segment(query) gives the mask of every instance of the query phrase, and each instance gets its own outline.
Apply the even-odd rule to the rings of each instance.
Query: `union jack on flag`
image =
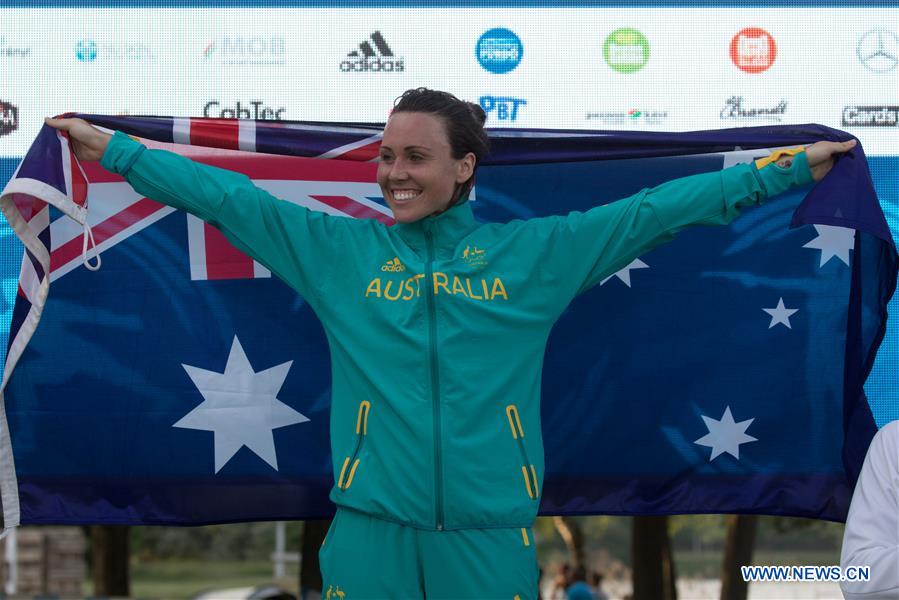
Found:
[[[306,301],[198,219],[139,196],[120,176],[74,158],[65,135],[44,126],[0,198],[0,207],[25,247],[0,398],[0,496],[4,526],[31,523],[176,524],[317,518],[330,515],[329,356],[325,333]],[[543,514],[767,513],[844,520],[855,477],[876,428],[862,388],[880,342],[899,261],[859,145],[817,186],[778,197],[723,228],[697,228],[650,252],[577,299],[556,325],[547,348],[542,389],[546,471],[541,508]],[[478,169],[476,217],[487,222],[587,210],[671,179],[765,156],[771,149],[849,136],[823,126],[809,125],[681,133],[514,130],[491,130],[492,153]],[[206,164],[242,172],[278,198],[337,215],[394,223],[374,178],[382,125],[77,115],[108,131],[121,130],[153,148],[169,149]],[[187,416],[203,398],[190,373],[275,372],[284,372],[277,397],[288,408],[259,438],[245,438],[222,456],[217,437]],[[694,301],[711,295],[728,299],[708,307]]]

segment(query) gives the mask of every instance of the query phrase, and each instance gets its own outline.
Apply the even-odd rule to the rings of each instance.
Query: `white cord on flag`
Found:
[[[96,253],[96,265],[91,264],[87,256],[88,250],[88,238],[92,249],[96,250],[96,243],[91,229],[88,223],[87,206],[85,202],[84,211],[84,228],[82,254],[82,263],[88,270],[96,272],[101,268],[101,258],[99,252]],[[89,188],[89,179],[78,159],[72,150],[73,161],[82,175],[84,180]],[[65,140],[67,144],[71,144],[70,138],[66,137]],[[58,132],[57,135],[61,135],[62,132]]]
[[[101,258],[98,251],[95,256],[96,260],[96,264],[92,265],[87,257],[88,249],[88,239],[90,239],[90,244],[93,249],[96,250],[96,245],[92,231],[89,224],[85,220],[84,227],[82,257],[82,262],[87,269],[95,272],[99,270],[101,266]]]

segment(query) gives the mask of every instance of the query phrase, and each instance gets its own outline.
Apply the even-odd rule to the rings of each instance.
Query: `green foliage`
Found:
[[[758,541],[761,548],[774,549],[778,547],[807,550],[841,548],[844,524],[811,519],[784,517],[761,517],[759,523]]]
[[[781,517],[759,516],[753,564],[838,564],[843,532],[843,524],[816,520]],[[708,515],[675,515],[669,518],[669,532],[679,577],[717,577],[720,572],[727,529],[727,515],[712,514]],[[631,517],[596,516],[578,518],[585,533],[588,561],[591,565],[602,566],[618,562],[626,566],[630,566]],[[534,528],[538,542],[538,557],[544,568],[554,573],[555,566],[570,559],[562,539],[555,530],[552,518],[539,518]]]
[[[268,560],[273,550],[275,542],[275,525],[272,521],[196,527],[133,527],[131,532],[132,556],[143,561],[192,558],[205,560],[226,559],[249,560]],[[302,528],[302,522],[286,522],[285,547],[287,551],[299,552]]]
[[[174,560],[143,563],[132,561],[132,595],[137,598],[191,599],[202,591],[243,587],[250,587],[273,583],[296,594],[299,586],[298,568],[296,564],[288,564],[284,578],[275,582],[273,578],[272,562],[268,561],[227,561]],[[89,582],[87,590],[92,590]]]
[[[726,532],[726,515],[710,514],[708,515],[676,515],[669,518],[669,534],[671,538],[672,548],[676,551],[682,551],[702,552],[706,550],[713,550],[718,551],[723,549]]]
[[[268,561],[274,548],[275,538],[275,523],[264,522],[198,527],[132,527],[132,556],[139,562],[192,559],[204,561],[225,560]],[[756,564],[788,564],[784,563],[764,563],[755,559],[791,555],[804,556],[811,560],[818,555],[833,557],[838,561],[843,531],[843,524],[805,519],[761,516],[759,520],[754,557]],[[722,559],[726,529],[726,515],[674,515],[669,520],[669,531],[680,575],[716,576]],[[585,533],[588,559],[594,562],[630,564],[631,517],[596,516],[575,518]],[[570,560],[563,541],[557,532],[551,517],[537,519],[534,528],[539,560],[546,567]],[[286,551],[297,552],[301,546],[303,523],[289,521],[286,525]]]

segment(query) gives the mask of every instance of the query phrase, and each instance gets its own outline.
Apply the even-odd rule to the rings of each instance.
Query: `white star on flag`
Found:
[[[789,309],[785,307],[782,297],[779,300],[777,307],[769,309],[769,308],[761,309],[772,317],[771,321],[769,325],[769,329],[773,327],[777,324],[782,324],[791,329],[789,318],[799,310],[797,309]]]
[[[824,266],[831,258],[836,257],[850,267],[849,253],[854,247],[855,229],[834,226],[820,225],[815,224],[815,228],[819,236],[807,243],[802,247],[817,249],[821,251],[819,268]]]
[[[637,269],[649,268],[649,266],[638,258],[634,260],[627,266],[615,273],[600,281],[600,287],[613,277],[617,277],[629,287],[631,287],[630,270]]]
[[[753,422],[754,418],[735,423],[728,405],[720,421],[701,415],[709,431],[707,435],[697,439],[694,443],[712,448],[709,463],[722,453],[727,452],[739,460],[739,444],[757,441],[754,437],[745,434],[746,429]]]
[[[216,474],[244,445],[276,470],[278,469],[272,429],[309,421],[307,417],[275,398],[285,380],[293,360],[257,373],[253,369],[236,335],[223,374],[183,364],[182,365],[204,398],[203,402],[172,426],[214,432],[215,468]]]

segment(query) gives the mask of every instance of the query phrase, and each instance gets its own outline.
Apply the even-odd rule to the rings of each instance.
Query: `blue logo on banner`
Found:
[[[95,60],[97,56],[97,44],[92,40],[80,40],[76,45],[76,55],[79,61],[88,62]]]
[[[490,72],[499,74],[506,73],[514,69],[521,62],[523,51],[523,46],[517,35],[510,30],[503,28],[494,28],[484,33],[479,39],[476,46],[476,56],[481,66]]]
[[[521,98],[498,96],[482,96],[479,100],[479,104],[489,118],[491,114],[495,115],[496,119],[503,121],[516,121],[519,107],[527,104],[526,100]]]

